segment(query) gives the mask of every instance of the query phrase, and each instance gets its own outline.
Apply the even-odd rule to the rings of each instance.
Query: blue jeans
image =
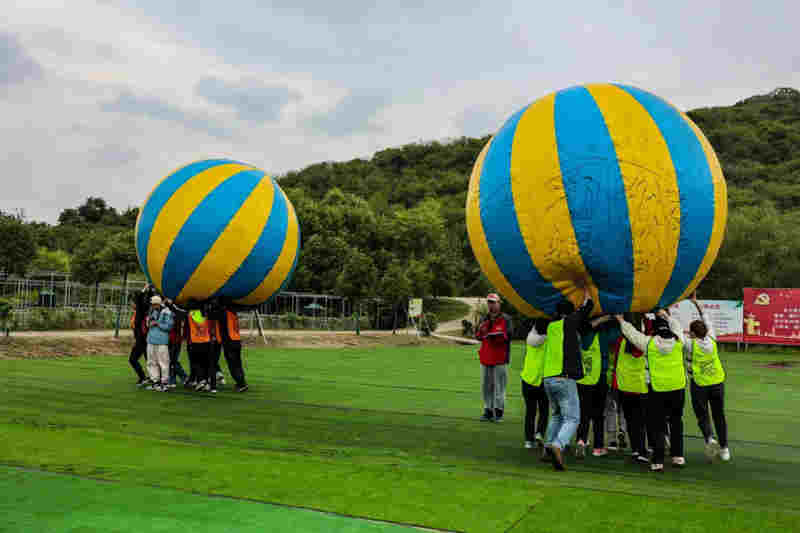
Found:
[[[550,445],[562,449],[569,444],[576,432],[580,421],[580,404],[575,380],[561,377],[544,378],[543,383],[552,411],[546,433],[545,445]]]

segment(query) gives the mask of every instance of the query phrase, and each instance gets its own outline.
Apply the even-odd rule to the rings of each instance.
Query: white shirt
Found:
[[[545,341],[547,337],[546,335],[540,335],[536,330],[535,325],[529,333],[526,341],[529,346],[536,347],[542,345]]]
[[[631,324],[626,321],[622,320],[620,324],[622,333],[633,345],[644,353],[646,365],[645,372],[646,383],[650,384],[649,363],[647,356],[647,350],[648,346],[652,340],[657,349],[663,354],[670,353],[673,349],[676,342],[680,341],[685,345],[683,332],[679,322],[674,317],[668,317],[668,322],[670,330],[678,337],[678,341],[673,338],[666,339],[659,336],[649,336],[640,332]]]

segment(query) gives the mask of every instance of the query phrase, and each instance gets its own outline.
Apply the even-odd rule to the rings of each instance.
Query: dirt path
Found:
[[[447,299],[460,301],[468,305],[470,308],[469,312],[464,316],[455,320],[440,323],[437,328],[437,332],[445,333],[460,332],[462,331],[462,320],[467,320],[472,321],[472,315],[474,311],[480,303],[485,302],[485,298],[475,297],[448,297]]]
[[[31,331],[11,332],[11,337],[26,338],[114,338],[114,330],[60,330],[58,331]],[[329,336],[352,335],[356,334],[352,331],[305,330],[299,329],[286,329],[282,330],[264,330],[265,335],[269,337],[293,337],[309,335]],[[361,334],[370,336],[381,335],[391,335],[392,331],[378,330],[362,330]],[[250,336],[254,337],[258,336],[258,330],[241,330],[242,335],[246,337]],[[119,336],[123,338],[132,336],[132,331],[128,328],[119,331]]]
[[[133,342],[133,338],[129,330],[121,331],[119,338],[114,338],[112,329],[102,331],[71,331],[19,332],[9,337],[0,337],[0,359],[30,359],[76,357],[87,355],[126,356],[130,353]],[[358,335],[351,331],[281,330],[265,330],[266,344],[257,331],[243,330],[242,340],[245,348],[367,348],[385,346],[434,345],[453,345],[453,340],[431,337],[418,337],[412,332],[399,331],[395,336],[389,331],[363,331]]]

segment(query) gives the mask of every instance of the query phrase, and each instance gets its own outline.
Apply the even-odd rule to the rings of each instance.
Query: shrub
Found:
[[[421,331],[424,336],[428,336],[437,329],[438,325],[438,318],[436,314],[432,312],[428,312],[423,314],[420,318],[421,326]]]

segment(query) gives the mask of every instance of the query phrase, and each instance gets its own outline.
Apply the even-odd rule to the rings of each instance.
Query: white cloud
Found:
[[[10,65],[0,98],[3,182],[11,192],[0,197],[0,210],[24,206],[31,217],[55,222],[60,210],[80,204],[88,195],[100,196],[119,209],[141,203],[158,180],[177,166],[205,157],[228,157],[252,163],[270,172],[283,172],[317,162],[370,156],[375,150],[410,142],[483,134],[496,130],[514,112],[539,96],[580,82],[623,81],[654,92],[682,108],[728,104],[778,86],[800,86],[797,55],[785,44],[793,42],[799,7],[789,1],[757,5],[741,0],[700,4],[686,0],[665,4],[617,1],[611,6],[585,2],[541,6],[517,0],[504,4],[451,0],[380,5],[365,0],[343,3],[234,0],[221,4],[179,0],[53,1],[5,2],[0,9],[0,20],[6,40],[0,42],[0,60]]]

